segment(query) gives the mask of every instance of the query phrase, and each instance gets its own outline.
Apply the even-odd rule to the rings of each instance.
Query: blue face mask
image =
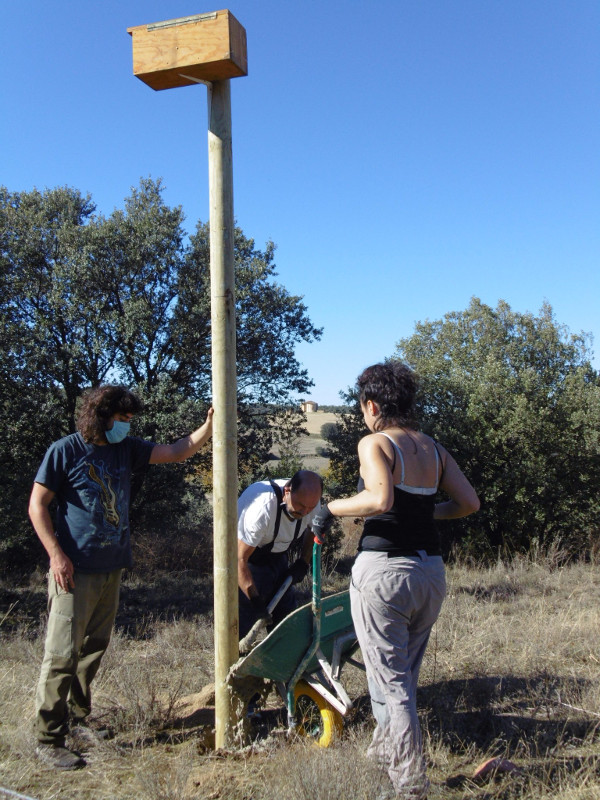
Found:
[[[119,443],[128,435],[130,428],[130,423],[114,420],[113,426],[110,430],[106,430],[105,433],[106,438],[109,443]]]

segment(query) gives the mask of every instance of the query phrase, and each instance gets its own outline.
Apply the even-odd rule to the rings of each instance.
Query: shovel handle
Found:
[[[289,587],[292,583],[292,576],[288,575],[285,579],[281,586],[274,596],[270,602],[267,607],[269,614],[271,614]]]
[[[266,621],[261,617],[254,624],[250,630],[239,643],[239,652],[244,654],[247,653],[254,644],[258,636],[266,625]],[[271,614],[280,600],[288,589],[292,582],[292,576],[288,575],[268,605],[267,608],[268,613]]]

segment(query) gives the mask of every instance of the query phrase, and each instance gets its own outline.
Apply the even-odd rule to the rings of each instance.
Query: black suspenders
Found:
[[[260,549],[267,552],[271,552],[278,534],[279,530],[282,511],[283,497],[282,488],[271,479],[268,480],[277,498],[277,508],[273,539],[271,542],[261,547]]]
[[[270,478],[269,482],[276,496],[277,502],[277,509],[274,530],[273,540],[265,545],[256,548],[251,555],[249,559],[250,563],[258,564],[261,563],[266,563],[271,552],[278,535],[283,507],[283,495],[282,488]],[[296,523],[293,540],[290,544],[290,549],[299,536],[302,523],[302,519],[298,519]]]
[[[264,551],[271,552],[278,535],[282,511],[283,499],[283,493],[281,487],[271,479],[268,480],[277,498],[277,513],[275,523],[273,539],[271,542],[259,548]],[[302,519],[297,519],[296,526],[292,542],[290,544],[290,548],[298,537],[300,533]]]

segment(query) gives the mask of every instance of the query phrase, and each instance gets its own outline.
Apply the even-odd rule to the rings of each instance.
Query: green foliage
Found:
[[[283,407],[276,410],[272,423],[273,427],[273,443],[279,451],[279,459],[274,466],[269,466],[266,471],[266,476],[273,478],[290,478],[297,471],[303,469],[303,464],[300,449],[300,441],[301,437],[309,434],[304,426],[306,422],[306,415],[297,407]]]
[[[328,422],[323,424],[320,430],[321,438],[328,442],[337,432],[338,427],[337,423]]]
[[[502,300],[495,310],[474,298],[465,311],[449,313],[441,320],[418,323],[414,334],[398,343],[395,356],[409,364],[419,376],[418,416],[421,428],[443,444],[452,453],[480,496],[482,509],[470,518],[442,523],[441,530],[447,548],[461,538],[461,548],[477,557],[495,557],[499,550],[505,553],[555,546],[558,541],[573,554],[586,553],[597,537],[600,506],[600,380],[590,363],[587,337],[582,334],[573,335],[555,321],[551,307],[544,304],[539,315],[516,313]],[[339,432],[329,440],[333,450],[328,478],[337,497],[354,492],[358,470],[356,447],[359,439],[366,433],[357,402],[351,413],[342,415]]]
[[[3,334],[3,345],[0,351],[0,508],[2,523],[0,542],[0,561],[5,569],[13,571],[18,564],[20,572],[31,570],[43,551],[31,529],[26,513],[29,493],[40,461],[49,443],[74,429],[74,410],[77,396],[93,370],[93,358],[86,362],[87,374],[79,379],[77,374],[81,367],[82,333],[76,325],[77,307],[64,301],[68,290],[64,264],[68,262],[72,230],[84,224],[94,210],[90,201],[73,190],[62,188],[43,193],[11,194],[0,187],[0,322]]]
[[[550,305],[544,305],[538,316],[515,312],[503,301],[494,310],[474,297],[466,311],[447,314],[442,321],[419,323],[413,336],[399,342],[396,355],[414,368],[420,378],[419,410],[424,429],[450,450],[477,490],[483,505],[479,513],[468,519],[447,525],[450,529],[466,531],[471,544],[488,552],[526,550],[534,540],[543,546],[561,539],[574,553],[584,550],[598,533],[599,487],[600,386],[597,372],[590,366],[588,345],[585,335],[572,335],[555,321]]]
[[[341,414],[327,438],[330,452],[330,463],[325,477],[328,489],[331,494],[332,498],[351,495],[355,493],[359,475],[359,462],[357,452],[358,441],[369,432],[365,426],[357,396],[355,390],[350,390],[344,395],[348,411]]]
[[[335,439],[335,437],[338,431],[338,424],[336,423],[329,422],[322,425],[320,431],[321,438],[328,442]],[[318,445],[315,449],[316,455],[329,459],[335,452],[328,446],[324,447]]]
[[[322,330],[314,327],[307,316],[307,310],[300,297],[291,295],[273,279],[277,276],[274,261],[275,245],[269,241],[264,251],[256,249],[253,239],[248,238],[236,227],[235,238],[237,369],[238,393],[238,457],[241,488],[255,480],[264,480],[264,464],[278,437],[286,436],[285,410],[297,406],[292,397],[306,392],[312,383],[294,355],[295,344],[300,341],[313,341],[320,338]],[[193,236],[181,280],[180,300],[175,311],[178,327],[179,362],[185,352],[190,383],[202,387],[210,375],[210,304],[209,283],[210,261],[208,224],[199,223]],[[292,415],[290,424],[296,427],[298,436],[306,418]],[[285,470],[294,467],[294,453],[285,454],[293,463],[284,465]]]
[[[59,438],[64,432],[64,410],[50,393],[45,393],[14,378],[6,378],[3,366],[0,371],[0,474],[2,478],[0,486],[0,517],[2,521],[0,541],[0,573],[31,573],[44,552],[38,540],[32,533],[27,514],[29,495],[39,465],[47,446],[47,440]]]
[[[3,512],[3,564],[9,566],[8,552],[25,567],[39,550],[26,517],[27,498],[41,457],[51,442],[74,429],[77,400],[84,388],[106,382],[122,382],[134,388],[146,401],[146,411],[135,422],[135,433],[156,442],[173,441],[203,422],[211,396],[210,263],[207,224],[200,223],[187,244],[181,207],[170,208],[163,202],[161,181],[144,179],[109,217],[97,214],[91,199],[68,187],[12,194],[0,186],[0,319],[4,336],[0,364],[0,448],[0,508]],[[294,394],[307,392],[312,383],[293,355],[296,342],[317,340],[322,332],[311,324],[304,304],[275,281],[274,245],[269,242],[263,252],[237,228],[235,232],[236,306],[238,350],[240,476],[258,476],[274,442],[281,407],[291,405]],[[147,537],[149,552],[160,552],[159,544],[188,532],[198,519],[206,520],[204,492],[212,474],[209,448],[190,462],[153,468],[143,477],[131,521],[138,537]],[[299,421],[290,417],[288,439]]]

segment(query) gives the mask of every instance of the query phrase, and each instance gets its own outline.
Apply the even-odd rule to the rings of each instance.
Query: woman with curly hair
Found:
[[[353,621],[366,668],[373,711],[377,724],[368,754],[386,768],[398,797],[424,799],[428,790],[416,704],[416,689],[420,667],[432,628],[440,612],[445,593],[445,573],[436,521],[466,516],[478,510],[480,504],[474,489],[446,449],[416,428],[412,419],[417,383],[411,370],[399,361],[369,366],[357,379],[361,409],[370,434],[361,439],[358,448],[361,478],[356,496],[331,501],[313,522],[313,531],[326,530],[335,516],[366,517],[353,569],[350,591]],[[435,502],[439,490],[450,499]]]

